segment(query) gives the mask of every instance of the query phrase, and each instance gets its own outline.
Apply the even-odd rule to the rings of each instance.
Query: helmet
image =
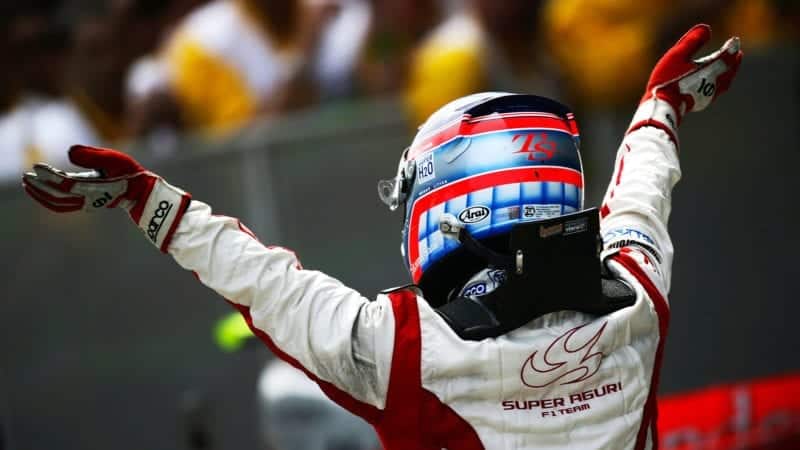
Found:
[[[568,107],[548,98],[499,92],[486,92],[463,97],[446,105],[432,115],[420,128],[411,145],[402,154],[395,179],[381,181],[378,186],[381,199],[393,210],[404,205],[401,253],[413,280],[423,291],[427,300],[435,306],[444,303],[452,290],[468,281],[471,276],[487,266],[486,260],[470,251],[457,239],[448,239],[442,224],[454,220],[482,244],[495,251],[507,249],[510,230],[516,223],[546,219],[581,210],[583,206],[583,173],[579,150],[578,125]]]

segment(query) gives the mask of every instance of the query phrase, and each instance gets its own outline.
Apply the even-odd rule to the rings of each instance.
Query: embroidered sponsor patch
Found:
[[[584,390],[575,392],[562,396],[547,398],[525,399],[527,398],[503,400],[501,404],[503,411],[517,410],[528,410],[534,413],[538,413],[542,417],[555,417],[577,413],[592,409],[592,404],[603,397],[614,395],[620,395],[623,391],[623,386],[621,380],[613,383],[608,383],[591,387]]]
[[[590,380],[598,371],[605,356],[603,338],[610,339],[604,333],[609,322],[591,322],[571,329],[562,334],[545,346],[538,348],[524,361],[520,371],[520,379],[523,385],[530,389],[522,392],[522,396],[504,399],[501,403],[503,411],[526,410],[542,418],[550,418],[579,413],[592,409],[604,397],[621,395],[623,388],[622,381]],[[571,386],[563,390],[554,390],[553,386]]]
[[[598,326],[592,323],[588,323],[571,329],[556,338],[548,347],[534,351],[523,364],[520,374],[521,380],[524,385],[533,388],[545,387],[553,384],[562,385],[578,383],[586,380],[594,375],[598,371],[604,355],[602,351],[603,346],[598,344],[608,323],[604,322]]]
[[[157,243],[158,235],[166,218],[169,214],[174,204],[162,199],[159,203],[155,211],[148,224],[147,231],[148,237],[155,243]]]
[[[486,281],[480,281],[478,282],[470,283],[465,287],[461,293],[461,297],[481,296],[486,294],[488,289]]]
[[[603,242],[608,243],[620,239],[636,240],[643,241],[648,244],[654,246],[656,245],[654,240],[647,234],[639,230],[628,227],[624,227],[620,228],[617,228],[607,231],[603,235]]]
[[[643,249],[655,259],[658,263],[662,263],[662,257],[660,249],[654,240],[647,234],[638,229],[627,227],[613,229],[605,232],[602,237],[605,249],[618,248],[622,248],[630,246],[637,246]]]

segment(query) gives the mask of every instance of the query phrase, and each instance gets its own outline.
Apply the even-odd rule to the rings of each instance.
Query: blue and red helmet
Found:
[[[486,266],[486,262],[468,252],[457,239],[447,239],[439,228],[444,216],[455,217],[466,230],[483,244],[498,251],[507,249],[510,230],[517,223],[550,218],[581,210],[583,206],[583,173],[579,149],[579,132],[574,116],[565,105],[544,97],[495,92],[487,92],[460,98],[446,105],[432,115],[420,128],[410,147],[403,152],[396,177],[379,183],[381,199],[393,209],[403,204],[405,208],[401,249],[404,261],[414,282],[419,285],[431,303],[441,303],[441,298]]]

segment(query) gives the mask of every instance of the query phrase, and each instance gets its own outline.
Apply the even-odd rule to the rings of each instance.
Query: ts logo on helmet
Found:
[[[474,223],[480,222],[489,217],[491,211],[487,207],[479,205],[480,206],[472,206],[462,210],[458,217],[461,222],[469,224]]]
[[[518,134],[513,136],[512,143],[517,142],[521,137],[523,140],[521,146],[515,153],[527,154],[527,159],[533,161],[549,160],[554,156],[557,150],[556,142],[549,139],[547,133],[536,133]]]

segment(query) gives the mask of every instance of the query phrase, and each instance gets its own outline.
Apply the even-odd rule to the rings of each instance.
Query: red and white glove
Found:
[[[139,163],[126,154],[113,150],[76,145],[69,149],[69,158],[72,163],[92,170],[86,172],[70,173],[62,171],[45,164],[34,164],[33,171],[23,175],[23,185],[26,192],[41,205],[55,212],[91,211],[103,208],[121,207],[127,210],[131,218],[145,234],[161,251],[166,252],[172,236],[188,206],[191,196],[182,190],[170,185],[157,175],[144,169]]]
[[[702,23],[692,28],[679,39],[677,43],[662,56],[652,72],[639,107],[636,111],[628,133],[644,126],[653,126],[663,129],[677,145],[677,128],[686,112],[701,111],[729,88],[738,69],[743,55],[738,37],[729,38],[720,49],[704,57],[693,59],[694,54],[709,41],[711,34],[711,27]]]

